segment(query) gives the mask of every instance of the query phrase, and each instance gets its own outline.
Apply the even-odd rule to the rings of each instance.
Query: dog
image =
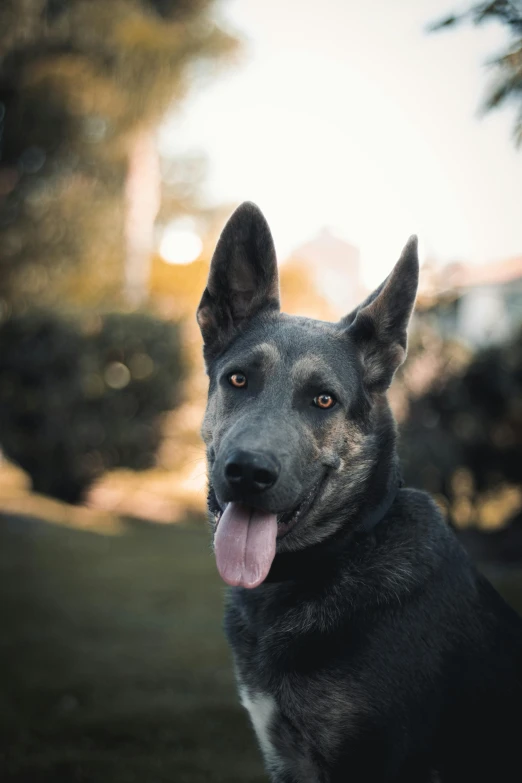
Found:
[[[408,324],[415,302],[419,271],[416,237],[410,238],[390,275],[359,307],[336,324],[280,313],[276,255],[270,230],[259,208],[247,201],[234,212],[219,239],[197,315],[203,339],[210,394],[202,428],[208,463],[208,504],[218,571],[229,587],[224,628],[231,645],[240,697],[249,714],[272,783],[461,783],[521,781],[522,775],[518,748],[522,738],[522,621],[473,565],[428,493],[402,486],[396,446],[396,426],[385,395],[396,371],[406,357]]]

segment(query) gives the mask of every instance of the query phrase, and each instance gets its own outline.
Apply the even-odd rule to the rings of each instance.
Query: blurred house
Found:
[[[474,348],[500,343],[511,337],[522,326],[522,256],[480,265],[455,263],[438,270],[429,267],[424,277],[424,283],[419,296],[419,316],[428,320],[444,337],[459,337]]]
[[[316,292],[330,304],[332,310],[333,317],[339,317],[356,307],[367,293],[362,285],[360,277],[360,253],[358,248],[339,238],[329,228],[324,228],[315,238],[297,248],[291,255],[289,261],[295,263],[306,273],[313,285]]]

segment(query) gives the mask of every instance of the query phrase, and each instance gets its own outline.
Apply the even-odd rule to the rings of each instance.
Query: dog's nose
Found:
[[[227,459],[224,470],[228,483],[246,493],[258,493],[266,491],[274,485],[279,477],[280,467],[275,458],[267,454],[242,450],[235,450]]]

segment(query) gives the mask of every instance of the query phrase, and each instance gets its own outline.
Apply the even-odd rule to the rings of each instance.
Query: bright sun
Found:
[[[163,260],[169,264],[188,264],[197,259],[201,252],[203,246],[200,237],[193,231],[181,228],[175,225],[171,225],[166,228],[164,232],[160,243],[159,252]]]

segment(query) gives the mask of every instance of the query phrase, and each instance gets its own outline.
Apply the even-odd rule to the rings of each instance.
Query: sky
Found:
[[[389,271],[410,233],[419,234],[421,257],[441,261],[463,260],[478,263],[522,254],[522,151],[516,151],[512,138],[513,108],[479,117],[479,109],[490,76],[483,63],[501,49],[508,36],[499,24],[476,28],[467,25],[435,34],[426,33],[426,24],[463,5],[455,0],[304,0],[228,0],[222,13],[246,42],[240,62],[187,100],[182,111],[172,115],[161,128],[159,142],[162,153],[203,152],[208,157],[207,198],[214,203],[256,201],[271,225],[280,260],[326,227],[360,248],[363,279],[368,286],[376,285]]]

